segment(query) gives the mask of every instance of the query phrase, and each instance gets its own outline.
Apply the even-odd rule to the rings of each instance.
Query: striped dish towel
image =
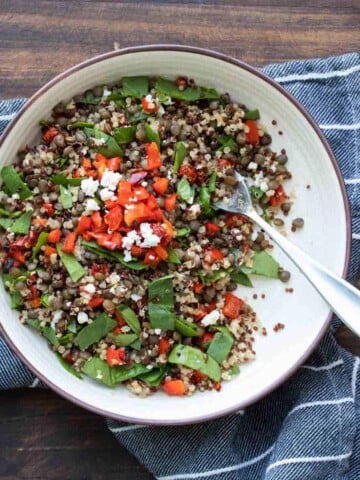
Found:
[[[218,479],[223,480],[313,480],[360,480],[360,413],[359,358],[353,356],[337,345],[332,332],[329,332],[313,355],[289,381],[263,400],[245,410],[221,419],[187,427],[151,427],[123,424],[108,419],[108,426],[119,441],[160,480]],[[353,53],[331,58],[271,65],[264,68],[264,72],[274,78],[299,100],[320,125],[330,143],[342,170],[352,207],[353,251],[349,280],[354,280],[359,265],[360,249],[360,54]],[[38,382],[31,374],[12,354],[0,337],[0,388],[5,389],[26,386],[36,386]],[[0,131],[24,103],[24,99],[0,102]]]

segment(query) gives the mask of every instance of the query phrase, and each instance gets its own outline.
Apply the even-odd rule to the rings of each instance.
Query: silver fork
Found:
[[[360,313],[360,292],[354,287],[346,281],[326,268],[318,262],[305,253],[267,223],[255,210],[253,206],[249,190],[242,176],[237,172],[234,173],[238,182],[228,203],[220,202],[214,203],[217,207],[227,212],[238,213],[245,215],[259,225],[278,245],[297,266],[341,320],[357,335],[360,336],[360,318],[357,317]]]

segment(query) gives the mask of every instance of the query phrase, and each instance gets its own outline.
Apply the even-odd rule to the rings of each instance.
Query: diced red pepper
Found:
[[[207,313],[209,313],[213,311],[214,309],[215,311],[216,306],[216,302],[212,301],[214,302],[209,303],[207,307],[206,308]]]
[[[143,248],[136,245],[133,245],[131,248],[131,255],[135,256],[136,257],[140,257],[144,254],[145,250]]]
[[[185,395],[186,391],[186,389],[185,385],[183,381],[179,379],[175,379],[173,380],[167,380],[163,382],[163,388],[166,394],[172,396],[180,396]]]
[[[145,98],[147,97],[142,97],[141,101],[144,112],[149,113],[154,113],[158,111],[159,107],[159,103],[154,99],[150,102]]]
[[[168,352],[170,348],[170,344],[168,340],[165,338],[160,338],[158,345],[159,349],[159,355],[164,354]]]
[[[202,292],[204,288],[204,284],[200,282],[198,282],[194,284],[194,290],[196,294],[201,294],[201,292]]]
[[[220,158],[216,160],[217,165],[217,169],[220,170],[226,169],[230,167],[233,167],[234,163],[234,161],[227,159]]]
[[[54,215],[54,206],[50,203],[44,203],[42,207],[44,208],[48,216],[50,216],[50,217]]]
[[[202,307],[199,307],[198,309],[198,313],[194,315],[194,320],[197,322],[201,320],[201,319],[207,315],[207,313],[208,313],[206,309]]]
[[[248,143],[255,145],[259,145],[259,134],[258,127],[255,121],[253,120],[247,120],[245,123],[248,128],[248,132],[245,135],[245,141]]]
[[[94,296],[89,300],[88,305],[91,308],[96,308],[102,305],[105,299],[99,296]]]
[[[191,184],[195,183],[197,179],[197,173],[194,167],[192,166],[188,163],[184,163],[180,168],[178,175],[182,177],[186,177]]]
[[[10,257],[22,264],[25,263],[26,259],[24,252],[17,248],[13,249],[10,249],[9,252]]]
[[[170,241],[175,235],[175,230],[169,221],[165,218],[164,217],[162,225],[164,228],[166,232],[168,240]]]
[[[122,330],[120,326],[118,326],[112,329],[112,333],[117,334],[122,334]]]
[[[126,357],[126,353],[125,348],[114,349],[112,348],[107,348],[106,360],[109,366],[112,367],[119,365],[123,365],[125,363]]]
[[[210,248],[208,251],[210,258],[210,263],[214,263],[215,261],[219,261],[223,259],[224,257],[224,256],[220,250],[216,248],[212,247],[214,248]]]
[[[159,148],[155,142],[151,142],[151,143],[146,144],[147,156],[147,165],[146,170],[153,170],[161,167],[162,165],[161,161]]]
[[[42,138],[45,143],[51,143],[55,136],[59,134],[59,130],[54,127],[50,127],[43,135]]]
[[[122,159],[120,158],[122,157],[113,157],[107,160],[107,168],[112,171],[119,171]]]
[[[152,220],[153,216],[152,212],[146,204],[140,201],[139,203],[131,205],[131,208],[125,209],[124,220],[125,218],[125,224],[130,227],[132,226],[135,221],[140,223],[147,220]]]
[[[155,247],[155,251],[158,257],[162,260],[166,260],[168,257],[168,253],[166,249],[166,248],[161,245],[159,245]]]
[[[78,234],[79,233],[81,234],[90,230],[91,230],[92,225],[92,221],[90,217],[85,216],[81,216],[78,222],[78,223],[76,230]]]
[[[31,223],[34,225],[36,225],[42,227],[46,227],[48,220],[44,218],[37,217],[33,219]]]
[[[73,253],[75,248],[75,244],[77,236],[75,232],[69,232],[66,236],[62,248],[63,252],[68,253]]]
[[[155,249],[151,248],[152,249],[148,249],[145,255],[144,261],[144,265],[145,264],[153,266],[159,265],[158,264],[161,260],[157,255]]]
[[[165,198],[164,205],[165,210],[169,212],[174,210],[176,206],[177,195],[178,194],[174,193]]]
[[[29,303],[30,303],[30,305],[33,309],[38,308],[41,306],[41,299],[40,297],[36,297],[32,299],[31,299]]]
[[[153,183],[153,187],[154,191],[160,195],[164,195],[166,192],[168,188],[169,184],[169,180],[167,178],[161,177],[163,178],[159,178]]]
[[[120,312],[116,309],[115,310],[114,315],[115,313],[115,318],[117,322],[120,327],[127,325]]]
[[[82,167],[87,170],[92,168],[92,163],[90,159],[85,157],[82,160]]]
[[[118,205],[118,202],[116,200],[112,200],[108,199],[110,200],[105,200],[105,202],[104,203],[107,209],[110,210],[114,208]]]
[[[107,158],[103,155],[99,153],[97,153],[95,158],[94,166],[95,166],[99,176],[101,179],[101,177],[107,168]]]
[[[92,169],[85,171],[85,176],[88,177],[97,178],[98,174],[98,172],[96,170]],[[74,177],[82,177],[81,172],[77,171],[76,170]]]
[[[53,254],[57,254],[57,252],[56,248],[52,247],[48,245],[46,245],[44,250],[44,254],[46,257],[50,257]]]
[[[136,198],[136,201],[142,201],[148,199],[150,195],[148,191],[144,187],[140,186],[136,186],[134,187],[133,188],[133,198]]]
[[[93,225],[93,231],[98,232],[102,232],[106,230],[106,226],[101,215],[99,211],[94,211],[91,216],[91,220]]]
[[[122,209],[118,204],[117,206],[113,208],[104,216],[104,220],[110,229],[114,231],[118,229],[123,222],[123,213]]]
[[[201,372],[197,370],[196,370],[191,377],[191,382],[196,385],[197,384],[203,379],[206,378],[206,375]]]
[[[129,182],[124,180],[120,180],[118,185],[117,194],[117,201],[120,205],[125,206],[129,204],[130,203],[130,199],[132,196],[132,186]]]
[[[215,334],[210,332],[206,332],[200,337],[200,341],[203,346],[205,346],[210,343],[213,339]]]
[[[244,303],[244,301],[236,296],[229,292],[225,294],[225,302],[222,311],[225,316],[231,319],[235,319],[238,318],[242,307]]]
[[[49,233],[48,238],[48,242],[51,243],[57,243],[60,241],[61,235],[61,231],[58,227],[58,229],[53,230]]]
[[[89,232],[90,236],[95,239],[99,246],[101,246],[110,250],[115,250],[121,248],[122,242],[122,237],[120,233],[113,233],[99,232],[97,233],[93,232]]]
[[[148,207],[152,210],[158,208],[158,204],[156,198],[152,195],[150,193],[146,203]]]
[[[288,198],[284,189],[282,185],[279,185],[275,191],[275,194],[271,197],[270,198],[270,205],[274,207],[282,205],[286,200]]]
[[[243,215],[235,213],[230,213],[226,215],[225,219],[225,223],[228,228],[231,228],[241,226],[244,222],[249,221]]]
[[[206,224],[206,230],[209,235],[215,235],[220,231],[220,227],[217,224],[209,222],[207,223]]]

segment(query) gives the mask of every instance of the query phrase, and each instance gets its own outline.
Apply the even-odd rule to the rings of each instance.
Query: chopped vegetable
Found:
[[[223,314],[227,317],[231,319],[235,319],[239,317],[241,309],[244,303],[244,301],[239,298],[231,293],[229,292],[228,292],[225,297],[225,301],[223,309]]]
[[[72,281],[76,282],[85,275],[85,270],[72,254],[65,253],[62,249],[62,245],[58,243],[56,246],[56,250],[66,269],[71,277]]]
[[[10,229],[13,233],[26,234],[28,233],[30,228],[33,211],[31,210],[24,213],[14,221],[14,222],[10,227]]]
[[[186,391],[185,383],[181,380],[175,379],[173,380],[166,380],[163,384],[163,388],[165,392],[167,395],[176,396],[180,396],[185,395]]]
[[[88,137],[95,139],[96,149],[97,151],[108,158],[119,156],[122,156],[123,152],[120,146],[114,138],[95,128],[92,129],[88,128],[83,129]],[[102,146],[98,146],[100,141]]]
[[[104,313],[97,315],[92,323],[82,328],[75,338],[75,340],[78,344],[81,350],[83,350],[87,348],[91,345],[97,342],[113,329],[117,325],[116,321]]]
[[[140,99],[148,94],[149,88],[149,82],[148,77],[144,76],[140,76],[136,77],[123,77],[122,82],[122,95],[126,97],[134,97]]]
[[[184,143],[185,142],[177,142],[175,148],[175,153],[173,171],[174,173],[178,172],[180,168],[184,161],[186,154],[186,147]]]
[[[60,184],[60,200],[62,205],[64,209],[68,209],[72,208],[73,204],[71,192],[64,186]]]
[[[10,194],[18,193],[21,200],[25,200],[33,195],[32,191],[29,188],[23,181],[12,165],[8,166],[4,166],[1,171],[1,176],[6,187]]]
[[[225,328],[225,331],[223,331],[216,333],[207,350],[207,354],[213,358],[217,363],[221,364],[228,356],[232,347],[234,340],[232,336],[229,331]]]

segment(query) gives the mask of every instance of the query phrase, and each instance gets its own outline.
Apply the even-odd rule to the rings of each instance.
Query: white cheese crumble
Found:
[[[146,248],[150,248],[156,246],[161,242],[161,238],[154,234],[150,224],[146,222],[140,225],[140,232],[143,238],[143,240],[141,244],[140,242],[140,246]]]
[[[250,170],[256,170],[258,166],[257,163],[253,162],[250,162],[248,165],[247,169]]]
[[[94,211],[100,210],[100,208],[96,201],[95,200],[90,198],[91,199],[87,199],[85,206],[86,212],[88,214]]]
[[[95,194],[99,186],[99,182],[91,177],[82,180],[81,185],[81,189],[86,196],[94,197]]]
[[[132,257],[131,252],[130,250],[124,249],[124,260],[125,262],[129,262],[132,261]]]
[[[103,92],[103,97],[107,97],[111,95],[111,91],[106,88],[108,87],[104,87]]]
[[[95,293],[96,289],[94,284],[88,283],[90,284],[85,285],[83,288],[84,291],[91,294]]]
[[[120,173],[111,171],[111,170],[106,169],[103,174],[102,178],[101,179],[101,186],[113,191],[115,190],[122,176]]]
[[[207,326],[216,324],[220,317],[220,313],[216,310],[213,310],[213,311],[209,313],[204,317],[202,318],[201,323],[202,325],[206,327]]]
[[[77,316],[77,320],[79,324],[83,324],[88,322],[89,318],[86,312],[79,312]]]
[[[139,295],[135,293],[132,293],[130,297],[132,300],[136,302],[142,299],[142,296]]]
[[[100,197],[102,201],[111,200],[116,200],[117,197],[114,194],[114,192],[107,188],[103,188],[100,192]]]
[[[51,322],[51,326],[54,330],[56,324],[62,317],[63,311],[61,310],[59,310],[54,312]]]

